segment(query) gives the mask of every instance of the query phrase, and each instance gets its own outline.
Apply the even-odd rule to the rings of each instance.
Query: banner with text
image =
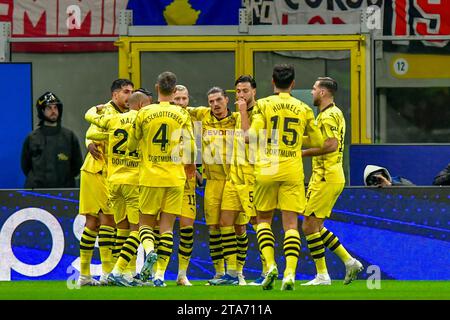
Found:
[[[428,35],[450,35],[450,0],[433,1],[419,0],[389,0],[385,1],[380,0],[270,0],[246,0],[246,7],[251,13],[253,25],[298,24],[359,24],[362,20],[362,14],[366,16],[368,29],[378,28],[385,35],[406,36],[413,35],[423,36]],[[433,48],[444,48],[450,50],[449,40],[434,40],[432,41],[411,41],[393,42],[393,46],[408,46],[409,51],[436,52]]]

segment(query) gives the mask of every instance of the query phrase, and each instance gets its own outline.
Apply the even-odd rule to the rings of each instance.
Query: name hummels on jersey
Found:
[[[288,110],[292,112],[296,115],[299,115],[301,111],[296,105],[283,103],[278,103],[280,104],[274,104],[276,105],[272,106],[272,110],[275,112],[284,109]]]

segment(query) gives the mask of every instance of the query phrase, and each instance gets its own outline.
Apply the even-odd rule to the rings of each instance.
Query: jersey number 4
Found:
[[[162,123],[153,138],[152,141],[154,144],[158,144],[162,145],[160,147],[162,152],[166,152],[167,145],[169,144],[168,133],[168,126],[166,123]]]

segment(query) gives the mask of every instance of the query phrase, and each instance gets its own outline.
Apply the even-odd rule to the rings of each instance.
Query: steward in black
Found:
[[[31,132],[24,141],[21,160],[21,166],[24,173],[26,175],[25,188],[71,188],[76,187],[75,177],[79,175],[82,162],[82,156],[78,139],[72,131],[61,126],[61,121],[63,106],[61,101],[52,92],[46,92],[36,102],[37,113],[40,120],[38,128]]]

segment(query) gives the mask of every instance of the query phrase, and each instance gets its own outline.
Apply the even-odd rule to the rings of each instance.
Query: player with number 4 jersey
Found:
[[[140,192],[139,207],[141,211],[139,233],[146,256],[140,277],[145,281],[150,277],[155,261],[157,264],[157,268],[153,282],[155,286],[165,287],[164,276],[173,248],[173,226],[177,216],[180,216],[186,179],[185,164],[188,165],[188,175],[195,174],[195,168],[194,157],[196,153],[191,119],[189,113],[182,107],[172,104],[173,98],[176,88],[176,76],[173,72],[165,71],[158,76],[156,87],[158,94],[158,103],[152,104],[141,109],[136,118],[128,143],[128,148],[131,152],[139,146],[142,154],[139,175]],[[158,213],[160,217],[160,238],[156,254],[155,251],[155,241],[153,231]]]

